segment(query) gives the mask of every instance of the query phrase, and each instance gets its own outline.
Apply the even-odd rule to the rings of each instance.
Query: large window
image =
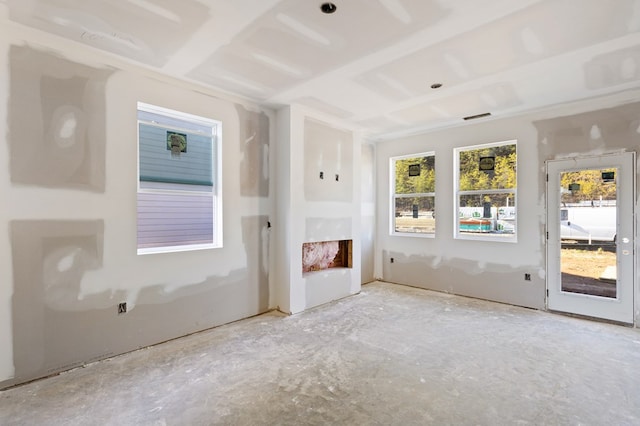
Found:
[[[391,232],[395,234],[409,234],[425,236],[433,236],[435,232],[436,221],[435,214],[435,153],[422,153],[409,156],[391,158],[392,210],[392,225]]]
[[[516,140],[455,149],[456,173],[455,183],[456,187],[456,222],[455,237],[469,239],[487,239],[505,241],[516,241],[516,190],[517,186],[516,171],[517,156],[516,149]]]
[[[221,228],[220,171],[219,149],[221,130],[221,122],[146,104],[138,103],[139,180],[137,202],[137,240],[138,254],[218,247],[222,241]]]

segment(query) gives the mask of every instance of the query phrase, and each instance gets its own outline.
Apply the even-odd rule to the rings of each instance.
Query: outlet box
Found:
[[[126,302],[122,302],[118,304],[118,315],[123,314],[127,312],[127,304]]]

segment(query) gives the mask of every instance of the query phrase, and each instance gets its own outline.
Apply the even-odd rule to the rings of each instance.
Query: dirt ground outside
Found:
[[[601,249],[593,250],[588,250],[568,248],[562,248],[561,253],[561,271],[568,274],[592,278],[599,279],[604,271],[609,266],[616,266],[616,254],[611,252],[605,251]]]
[[[603,274],[608,267],[613,266],[615,269],[616,263],[616,255],[614,252],[606,251],[601,248],[597,248],[593,250],[587,250],[575,248],[562,248],[561,253],[562,291],[586,294],[610,298],[615,298],[617,295],[617,287],[615,278],[607,277],[603,277]]]
[[[429,217],[421,217],[417,218],[407,217],[396,217],[395,222],[395,231],[398,232],[430,233],[435,233],[435,218]]]

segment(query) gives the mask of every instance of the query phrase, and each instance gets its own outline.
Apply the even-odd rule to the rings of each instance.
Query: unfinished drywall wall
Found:
[[[595,156],[633,151],[638,152],[640,145],[640,102],[632,102],[627,104],[610,106],[605,108],[562,116],[536,120],[534,124],[538,132],[538,143],[540,147],[539,161],[580,156]],[[637,327],[640,322],[640,306],[638,302],[640,295],[640,270],[638,266],[638,257],[636,254],[634,298],[635,302],[634,320]],[[637,212],[638,206],[638,170],[633,183],[636,191],[634,202]],[[635,247],[633,252],[638,253],[639,242],[636,234]],[[638,225],[636,221],[636,230]]]
[[[359,292],[361,283],[360,270],[360,163],[360,141],[354,133],[327,121],[321,121],[299,106],[293,106],[278,111],[278,143],[279,151],[277,168],[278,192],[278,221],[275,226],[277,234],[278,260],[276,269],[277,283],[278,307],[286,313],[295,313],[343,297]],[[303,244],[308,243],[338,240],[352,240],[352,266],[348,268],[335,268],[331,270],[303,272],[302,258]]]
[[[361,283],[363,284],[375,280],[374,269],[375,213],[375,145],[366,143],[361,145],[361,245],[362,249],[361,254]]]
[[[640,145],[640,103],[630,101],[638,94],[629,92],[614,96],[599,98],[511,118],[500,119],[379,143],[376,147],[378,182],[376,192],[378,199],[376,212],[380,219],[377,224],[376,275],[393,282],[541,309],[545,309],[546,267],[545,224],[546,220],[545,201],[545,160],[604,154],[613,152],[636,151]],[[518,160],[517,209],[517,243],[486,241],[459,240],[454,238],[453,179],[453,148],[517,139]],[[434,150],[436,157],[436,196],[439,201],[436,205],[437,227],[434,239],[389,234],[389,212],[390,194],[389,157]],[[525,274],[530,274],[531,281],[525,279]]]
[[[336,218],[311,216],[305,218],[305,231],[304,240],[308,242],[319,241],[328,241],[336,239],[346,239],[353,234],[353,222],[351,217],[346,217]]]
[[[567,158],[577,156],[592,156],[623,151],[636,150],[640,145],[640,101],[628,104],[563,116],[536,120],[534,124],[538,133],[539,157],[541,161],[558,158]]]
[[[74,63],[54,54],[42,52],[25,46],[11,46],[9,53],[9,100],[8,141],[10,152],[11,181],[15,183],[52,187],[65,187],[103,192],[105,180],[105,87],[107,79],[112,71]]]
[[[0,68],[7,70],[8,79],[0,81],[0,100],[0,121],[8,123],[8,133],[0,135],[0,161],[11,167],[0,170],[0,190],[6,203],[0,214],[0,262],[0,363],[0,388],[8,386],[263,312],[270,308],[269,270],[271,261],[269,224],[272,207],[269,150],[274,113],[250,104],[241,105],[199,88],[131,67],[124,70],[105,56],[87,48],[49,40],[28,44],[24,38],[30,31],[22,30],[0,41]],[[136,197],[138,177],[136,106],[139,101],[222,121],[222,216],[223,248],[143,255],[136,255]],[[118,313],[119,304],[126,303],[127,313]]]
[[[240,130],[239,144],[242,155],[240,166],[238,170],[241,187],[241,194],[244,196],[253,196],[268,197],[269,193],[269,148],[270,128],[268,116],[263,112],[250,111],[241,105],[237,105],[236,107],[241,125]]]
[[[82,309],[82,304],[78,299],[81,282],[88,270],[102,267],[102,255],[104,235],[104,223],[100,221],[59,221],[15,220],[10,225],[14,278],[12,312],[13,340],[15,367],[17,372],[44,370],[46,374],[53,372],[52,367],[77,362],[74,355],[76,345],[70,345],[69,337],[80,337],[71,330],[63,330],[59,333],[50,332],[57,326],[49,314],[62,311],[77,311]],[[84,323],[79,323],[73,328],[84,327]],[[61,356],[60,352],[65,349],[67,353]]]
[[[462,294],[473,297],[490,300],[496,300],[506,303],[529,306],[522,300],[538,300],[540,296],[539,284],[545,277],[539,275],[531,278],[538,284],[534,285],[523,279],[525,273],[537,271],[541,274],[540,266],[536,263],[513,265],[501,263],[499,259],[494,259],[492,263],[482,260],[464,259],[453,256],[444,258],[439,255],[407,255],[401,252],[385,252],[383,254],[383,276],[388,277],[394,282],[455,294]],[[509,291],[504,290],[508,284]],[[512,277],[510,282],[508,277]]]
[[[353,133],[339,129],[333,128],[311,119],[305,119],[304,142],[304,193],[306,201],[325,201],[350,202],[353,198]]]

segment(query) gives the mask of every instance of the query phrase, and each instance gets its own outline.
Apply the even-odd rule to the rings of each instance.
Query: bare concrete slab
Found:
[[[636,329],[384,283],[366,284],[360,294],[289,317],[273,312],[76,369],[65,374],[0,392],[0,424],[5,425],[223,425],[316,425],[321,424],[380,425],[434,424],[487,425],[510,424],[553,424],[626,425],[640,423],[640,332]]]

